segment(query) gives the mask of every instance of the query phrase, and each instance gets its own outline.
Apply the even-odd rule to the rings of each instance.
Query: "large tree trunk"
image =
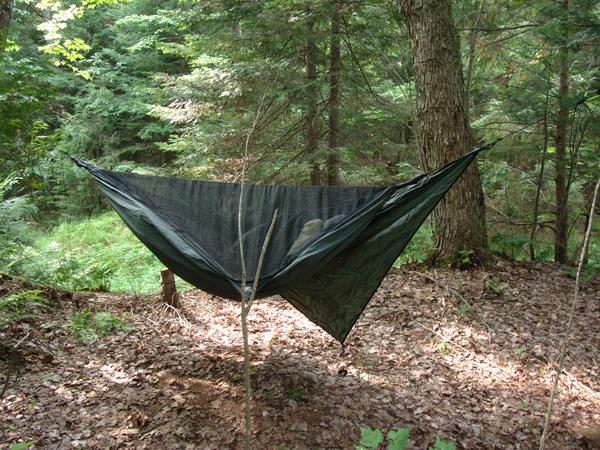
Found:
[[[311,167],[310,174],[310,182],[314,185],[319,185],[321,176],[320,171],[320,166],[317,157],[319,134],[317,100],[318,96],[317,77],[316,62],[317,48],[314,41],[313,30],[315,22],[315,18],[311,9],[307,8],[307,18],[305,24],[305,53],[306,75],[306,100],[307,104],[306,119],[306,152],[309,158]]]
[[[8,36],[8,29],[12,16],[13,4],[13,0],[0,0],[0,54],[4,51],[6,47]]]
[[[555,193],[556,213],[554,243],[554,260],[560,263],[567,263],[567,250],[568,214],[566,201],[567,199],[567,164],[566,155],[568,118],[569,114],[568,107],[569,81],[569,57],[567,43],[568,37],[566,33],[563,37],[565,41],[559,50],[558,72],[559,82],[559,111],[557,119],[555,146]],[[568,0],[564,1],[564,8],[568,10]]]
[[[339,184],[339,156],[338,151],[339,145],[340,123],[339,114],[341,64],[340,45],[340,2],[337,0],[332,0],[331,11],[331,30],[330,53],[330,84],[329,109],[329,125],[328,148],[329,151],[327,164],[328,180],[328,185],[335,185]]]
[[[415,75],[417,100],[416,130],[419,136],[420,153],[425,169],[429,171],[439,167],[459,157],[473,148],[474,144],[465,109],[465,92],[460,54],[458,34],[453,20],[450,0],[401,0],[401,6],[408,28]],[[454,263],[467,258],[472,261],[484,259],[488,253],[484,200],[478,166],[473,163],[433,212],[435,247],[432,261]]]

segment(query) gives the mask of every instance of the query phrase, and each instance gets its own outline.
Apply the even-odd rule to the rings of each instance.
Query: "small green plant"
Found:
[[[373,429],[366,427],[360,428],[361,436],[359,443],[355,448],[358,450],[363,450],[378,449],[384,440],[383,434],[379,428]],[[408,445],[409,437],[410,433],[409,429],[404,427],[396,430],[389,431],[387,435],[387,450],[404,450]]]
[[[306,400],[307,396],[306,390],[305,390],[303,386],[299,385],[295,385],[288,391],[288,396],[292,399],[296,401],[302,401]]]
[[[460,316],[464,316],[469,312],[471,308],[470,304],[466,303],[461,303],[461,304],[458,308],[458,313]]]
[[[361,369],[368,374],[372,374],[379,359],[377,355],[363,350],[361,350],[360,354],[357,358],[355,365],[358,369]]]
[[[436,346],[436,350],[441,353],[446,353],[448,350],[448,346],[447,342],[443,341],[439,341]]]
[[[360,427],[361,434],[359,443],[355,447],[356,450],[377,450],[384,441],[384,436],[382,432],[379,428],[373,429],[369,427]],[[386,450],[405,450],[408,445],[410,436],[410,431],[408,427],[403,427],[396,430],[389,431],[387,435],[387,445]],[[429,447],[429,450],[456,450],[455,444],[449,441],[445,441],[437,436],[433,447]]]
[[[387,450],[404,450],[408,445],[410,433],[409,428],[404,427],[394,431],[390,431],[387,436],[388,441],[388,445]]]
[[[70,323],[70,329],[81,341],[93,341],[106,336],[117,331],[126,331],[130,329],[122,320],[115,316],[111,312],[105,311],[95,313],[89,310],[84,310],[74,315]]]
[[[456,450],[455,444],[451,442],[442,440],[441,438],[437,437],[433,447],[430,447],[429,450]]]
[[[39,317],[39,310],[46,306],[46,299],[42,290],[23,290],[9,295],[0,299],[0,330],[10,324]]]
[[[517,356],[518,356],[522,355],[525,351],[527,346],[523,345],[514,350],[514,354]]]
[[[461,267],[470,267],[474,265],[475,263],[475,253],[471,250],[462,250],[458,251],[458,263],[459,261]]]
[[[10,446],[10,450],[25,450],[31,447],[35,443],[32,441],[28,441],[26,442],[21,442],[13,444]]]
[[[520,400],[518,405],[519,409],[525,409],[527,406],[527,402],[524,400]]]
[[[360,427],[361,437],[358,446],[356,446],[356,450],[377,449],[384,439],[383,434],[379,428],[375,429],[372,429],[368,427]]]
[[[504,289],[501,278],[497,276],[494,276],[487,279],[484,284],[484,288],[489,291],[491,291],[497,294],[501,294],[502,293]]]
[[[453,285],[455,289],[461,289],[464,287],[465,283],[465,281],[461,279],[457,279],[459,280],[454,281]]]

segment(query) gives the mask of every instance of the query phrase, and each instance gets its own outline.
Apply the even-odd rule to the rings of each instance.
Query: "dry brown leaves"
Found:
[[[426,448],[439,436],[454,441],[458,448],[487,449],[537,449],[553,374],[552,370],[566,319],[573,282],[553,264],[524,264],[501,261],[493,271],[395,271],[390,273],[348,339],[343,357],[338,344],[284,301],[277,298],[257,301],[250,316],[253,369],[255,448],[350,448],[357,442],[361,426],[379,427],[385,431],[405,425],[411,429],[411,448]],[[242,440],[242,360],[238,305],[194,290],[182,296],[183,309],[178,314],[159,304],[157,299],[98,294],[82,302],[84,306],[125,315],[134,329],[88,344],[78,343],[64,326],[77,308],[68,298],[38,323],[27,326],[48,349],[27,347],[19,384],[10,386],[0,405],[0,442],[34,441],[36,448],[239,448]],[[600,294],[600,280],[584,285],[547,449],[594,448],[600,425]],[[19,341],[26,329],[13,326],[11,336],[0,336],[9,342]]]

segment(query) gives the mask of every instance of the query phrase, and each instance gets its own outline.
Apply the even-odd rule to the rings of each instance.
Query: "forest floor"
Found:
[[[432,446],[436,436],[453,441],[459,449],[537,449],[552,382],[552,369],[567,320],[574,281],[555,264],[500,261],[492,268],[465,271],[414,269],[392,270],[349,336],[343,356],[339,344],[279,297],[256,301],[250,316],[253,374],[254,447],[260,449],[347,449],[358,443],[361,427],[379,428],[384,432],[404,426],[410,428],[410,449]],[[184,292],[180,314],[165,308],[156,296],[137,297],[102,293],[74,295],[72,299],[57,300],[53,308],[36,321],[11,327],[11,335],[0,338],[22,349],[20,375],[16,384],[12,378],[0,407],[0,448],[21,441],[34,442],[34,448],[88,448],[217,449],[240,448],[242,439],[243,397],[241,334],[238,304],[195,291]],[[598,278],[583,284],[572,337],[561,382],[547,447],[553,449],[599,448],[593,434],[600,431],[600,282]],[[73,337],[66,325],[79,306],[111,312],[125,318],[131,329],[85,344]],[[13,280],[4,279],[0,292],[5,294],[18,287]]]

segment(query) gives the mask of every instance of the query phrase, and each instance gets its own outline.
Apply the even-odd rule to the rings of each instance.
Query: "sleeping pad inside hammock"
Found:
[[[429,214],[482,149],[476,149],[432,173],[418,176],[412,180],[387,187],[308,186],[245,184],[243,200],[242,235],[249,286],[253,283],[259,255],[274,213],[278,208],[278,217],[266,252],[255,298],[279,294],[311,320],[342,343],[392,265]],[[132,231],[157,257],[162,263],[183,279],[206,292],[230,299],[241,299],[241,270],[238,226],[239,184],[142,175],[104,170],[72,156],[72,160],[90,173],[110,203]]]

